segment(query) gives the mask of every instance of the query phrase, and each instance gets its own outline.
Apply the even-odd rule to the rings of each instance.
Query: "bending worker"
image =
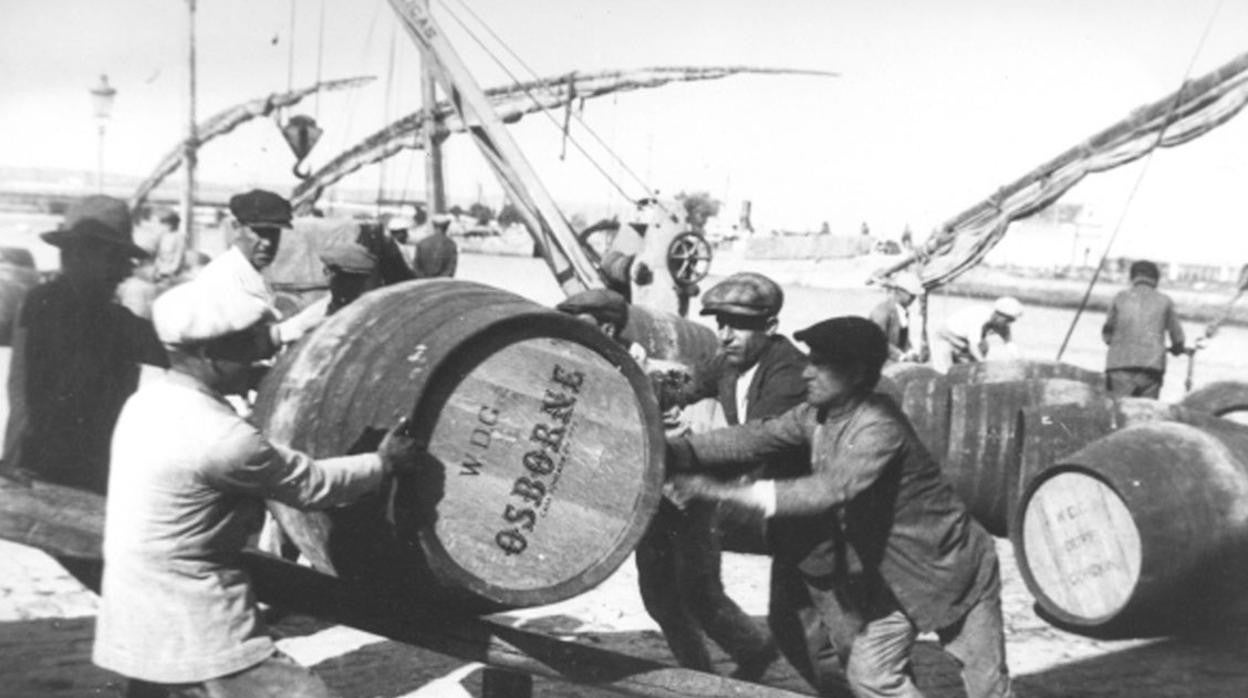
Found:
[[[669,441],[668,473],[715,471],[739,467],[793,447],[809,446],[812,450],[808,474],[744,484],[725,482],[702,474],[672,479],[677,498],[719,502],[736,515],[769,518],[776,564],[791,567],[804,584],[799,606],[822,617],[832,645],[841,650],[850,686],[857,696],[922,696],[911,679],[910,653],[918,634],[935,631],[944,649],[958,660],[969,698],[999,697],[1012,695],[1005,659],[998,563],[991,538],[969,515],[892,397],[874,391],[887,356],[884,332],[864,317],[840,317],[818,323],[794,335],[810,346],[806,401],[778,418]]]
[[[116,427],[104,533],[105,568],[93,656],[94,663],[132,679],[127,696],[228,696],[278,695],[320,698],[333,695],[318,677],[277,651],[264,626],[247,573],[238,557],[251,533],[259,527],[266,498],[307,509],[334,507],[380,487],[392,472],[415,472],[417,447],[401,422],[384,437],[377,452],[319,460],[273,443],[235,413],[222,396],[245,388],[251,364],[268,353],[268,307],[256,297],[193,281],[168,291],[154,303],[156,332],[169,351],[172,367],[164,378],[143,385],[125,404]]]
[[[1005,358],[1014,358],[1013,354],[1017,351],[1012,341],[1012,325],[1022,314],[1023,306],[1016,298],[1004,296],[997,299],[990,308],[978,306],[963,309],[950,317],[938,335],[942,345],[935,358],[939,368],[946,368],[952,364],[982,362],[986,360],[990,348],[989,337],[995,334],[1008,354]]]

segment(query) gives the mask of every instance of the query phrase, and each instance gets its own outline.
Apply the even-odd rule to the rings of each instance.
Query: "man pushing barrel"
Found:
[[[676,477],[672,483],[678,498],[722,503],[737,515],[765,517],[776,524],[770,529],[777,565],[790,568],[802,582],[795,608],[821,617],[835,646],[842,651],[849,683],[856,696],[920,696],[910,672],[910,652],[919,633],[935,631],[946,651],[958,659],[969,698],[1011,696],[1010,680],[1005,660],[998,563],[990,536],[970,517],[893,398],[874,392],[889,351],[882,329],[865,318],[838,316],[794,334],[810,346],[810,365],[804,372],[807,388],[805,402],[777,418],[669,441],[668,472],[716,471],[747,464],[794,447],[810,446],[810,467],[806,474],[742,484],[700,475]],[[791,589],[773,589],[773,593],[792,593]]]
[[[222,396],[246,388],[251,364],[271,351],[268,308],[261,298],[196,280],[175,288],[158,298],[153,309],[156,332],[168,351],[172,368],[165,377],[143,385],[125,404],[114,432],[104,537],[105,567],[93,658],[96,664],[132,679],[128,696],[276,695],[318,697],[333,695],[320,679],[277,651],[263,624],[247,572],[240,565],[239,553],[259,525],[266,498],[307,509],[333,507],[378,488],[392,472],[411,473],[417,469],[417,446],[400,423],[384,437],[377,452],[318,460],[269,441],[226,403]]]

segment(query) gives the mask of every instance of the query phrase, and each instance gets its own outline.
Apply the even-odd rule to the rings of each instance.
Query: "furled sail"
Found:
[[[484,90],[498,116],[506,123],[515,122],[527,114],[558,107],[576,99],[588,99],[618,92],[658,87],[674,82],[711,80],[741,74],[793,74],[833,76],[837,73],[819,71],[738,66],[714,67],[659,67],[631,70],[617,70],[583,74],[573,73]],[[307,213],[328,187],[361,168],[385,159],[405,149],[421,149],[427,123],[423,109],[400,118],[341,153],[296,187],[292,195],[292,202],[297,212]],[[438,132],[452,133],[465,131],[465,125],[449,102],[442,101],[434,108]]]
[[[1173,147],[1197,138],[1234,117],[1248,102],[1248,52],[1200,78],[1185,83],[1177,92],[1133,111],[1131,115],[1037,168],[944,223],[910,255],[876,274],[882,278],[912,264],[928,289],[944,285],[980,262],[1005,234],[1011,222],[1026,217],[1051,204],[1088,174],[1110,170],[1138,159],[1158,147]]]
[[[309,86],[285,92],[275,93],[239,104],[217,113],[197,125],[198,147],[216,137],[227,133],[243,123],[257,117],[268,116],[278,109],[295,105],[304,98],[320,91],[331,91],[362,86],[374,80],[370,75],[336,80],[323,81]],[[155,169],[138,187],[130,202],[131,210],[137,209],[160,183],[182,165],[185,153],[184,142],[180,142],[161,159]]]

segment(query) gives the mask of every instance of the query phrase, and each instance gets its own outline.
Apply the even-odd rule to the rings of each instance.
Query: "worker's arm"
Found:
[[[21,459],[19,452],[22,435],[26,428],[28,417],[26,394],[26,380],[27,366],[26,357],[27,331],[20,323],[14,330],[12,341],[8,382],[9,412],[3,447],[3,459],[1,464],[6,471],[12,471],[19,467]]]
[[[272,499],[299,509],[322,509],[348,503],[378,488],[385,477],[394,471],[409,472],[417,467],[417,447],[402,424],[391,430],[382,441],[377,452],[321,459],[314,459],[307,454],[271,443],[255,428],[240,419],[233,432],[224,441],[225,445],[213,458],[204,475],[209,484],[225,491]]]
[[[1170,340],[1170,345],[1169,349],[1172,354],[1177,356],[1186,352],[1186,337],[1177,313],[1175,310],[1173,302],[1167,299],[1165,314],[1165,321]]]
[[[720,429],[675,440],[669,441],[669,472],[707,471],[754,464],[765,457],[785,452],[789,449],[807,444],[808,438],[805,422],[814,419],[809,405],[802,404],[773,419]]]
[[[1105,321],[1102,327],[1102,337],[1103,341],[1107,346],[1111,343],[1116,328],[1118,311],[1117,308],[1117,298],[1110,305],[1106,315]]]

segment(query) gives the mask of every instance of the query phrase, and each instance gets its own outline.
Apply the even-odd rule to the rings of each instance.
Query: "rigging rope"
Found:
[[[447,4],[445,0],[438,1],[448,13],[511,79],[516,86],[521,86],[524,92],[557,129],[564,130],[559,121],[522,83],[503,63]],[[616,162],[646,193],[645,198],[651,198],[654,191],[645,180],[635,173],[619,155],[578,115],[573,115],[577,122]],[[540,76],[478,15],[462,0],[456,0],[468,13],[533,79],[540,80]],[[629,195],[623,188],[572,135],[568,133],[567,138],[603,177],[628,201],[637,204],[638,200]],[[666,210],[661,202],[655,201],[658,205]]]
[[[317,63],[316,82],[318,85],[322,82],[323,66],[324,45],[325,27],[325,0],[321,0],[320,8],[319,27],[319,34],[317,50]],[[315,109],[315,116],[319,121],[320,113],[320,105],[321,97],[319,89],[316,96]]]
[[[1162,141],[1167,129],[1171,124],[1173,115],[1182,101],[1183,92],[1206,42],[1213,25],[1222,5],[1222,0],[1217,0],[1183,76],[1180,88],[1171,104],[1143,163],[1113,230],[1095,269],[1079,305],[1057,353],[1056,360],[1060,361],[1088,302],[1112,247],[1124,223],[1131,205],[1150,166],[1158,146]]]

